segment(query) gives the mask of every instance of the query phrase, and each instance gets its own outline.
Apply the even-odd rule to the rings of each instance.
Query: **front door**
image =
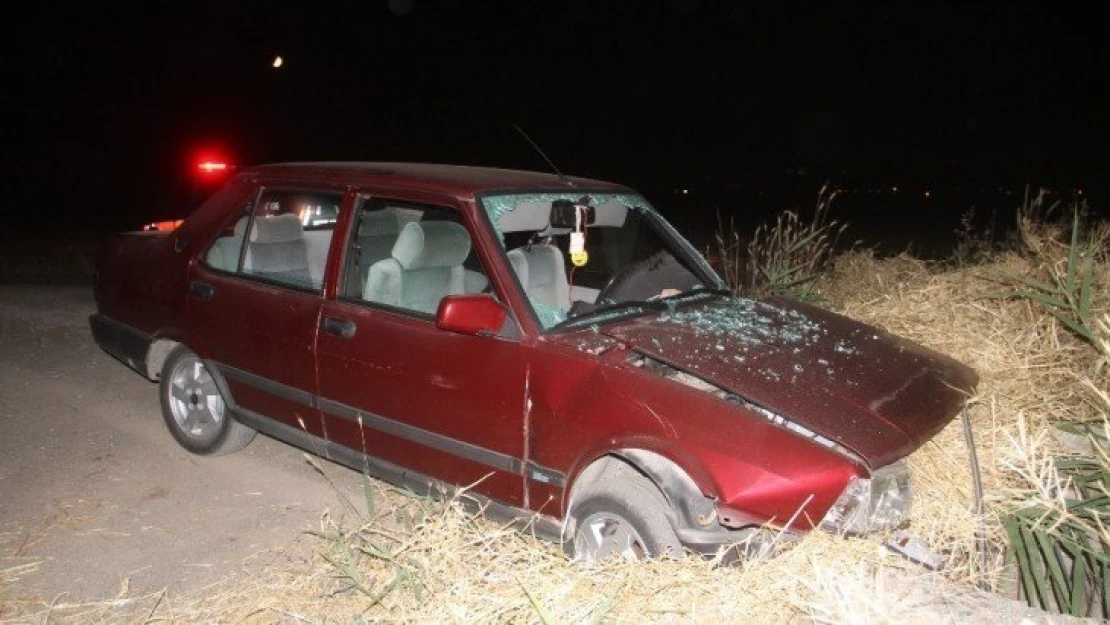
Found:
[[[371,456],[518,506],[524,505],[523,471],[526,386],[526,368],[518,341],[510,338],[459,335],[438,329],[433,318],[440,298],[451,294],[491,292],[484,264],[471,243],[470,226],[452,206],[363,197],[353,215],[338,299],[323,303],[317,347],[321,406],[327,438]]]

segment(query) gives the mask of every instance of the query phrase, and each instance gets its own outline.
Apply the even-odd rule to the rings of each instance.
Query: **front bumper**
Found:
[[[874,470],[868,478],[853,477],[820,523],[820,528],[832,533],[858,535],[872,533],[892,529],[898,526],[908,517],[912,503],[909,469],[904,459]]]

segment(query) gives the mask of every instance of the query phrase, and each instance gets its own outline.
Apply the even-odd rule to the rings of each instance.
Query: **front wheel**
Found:
[[[164,421],[176,441],[190,452],[202,455],[221,455],[240,450],[252,440],[256,431],[236,421],[230,416],[227,406],[215,380],[202,360],[194,353],[183,346],[179,346],[170,353],[163,367],[160,380],[160,397]]]
[[[666,555],[677,557],[684,553],[670,520],[668,503],[656,486],[647,478],[625,462],[613,461],[605,470],[597,482],[590,485],[571,512],[576,524],[572,542],[573,556],[576,561],[587,563],[604,560],[615,556],[630,560]]]

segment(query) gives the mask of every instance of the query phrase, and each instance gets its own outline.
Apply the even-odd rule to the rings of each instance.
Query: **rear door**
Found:
[[[314,397],[317,392],[314,348],[322,298],[322,288],[332,236],[345,193],[340,188],[275,186],[261,186],[228,220],[223,230],[189,272],[189,321],[197,344],[191,347],[222,373],[237,406],[317,437],[324,434]]]
[[[525,505],[523,475],[526,366],[518,340],[510,336],[466,336],[438,329],[433,318],[439,300],[447,294],[487,292],[497,297],[489,285],[487,265],[473,244],[472,227],[449,201],[420,202],[364,195],[355,203],[337,299],[324,302],[318,344],[320,403],[328,438],[363,453],[450,483],[471,486],[476,491],[517,506]],[[380,280],[381,270],[392,266],[402,278],[400,297],[392,282]],[[437,275],[446,269],[462,276],[446,289]],[[416,250],[409,244],[417,233],[427,249]]]

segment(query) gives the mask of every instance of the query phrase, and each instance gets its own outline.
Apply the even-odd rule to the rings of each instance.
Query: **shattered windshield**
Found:
[[[639,196],[628,194],[585,194],[578,192],[494,195],[482,197],[482,204],[506,251],[510,263],[537,319],[545,330],[608,322],[667,308],[676,302],[721,290],[725,285],[698,253]]]

